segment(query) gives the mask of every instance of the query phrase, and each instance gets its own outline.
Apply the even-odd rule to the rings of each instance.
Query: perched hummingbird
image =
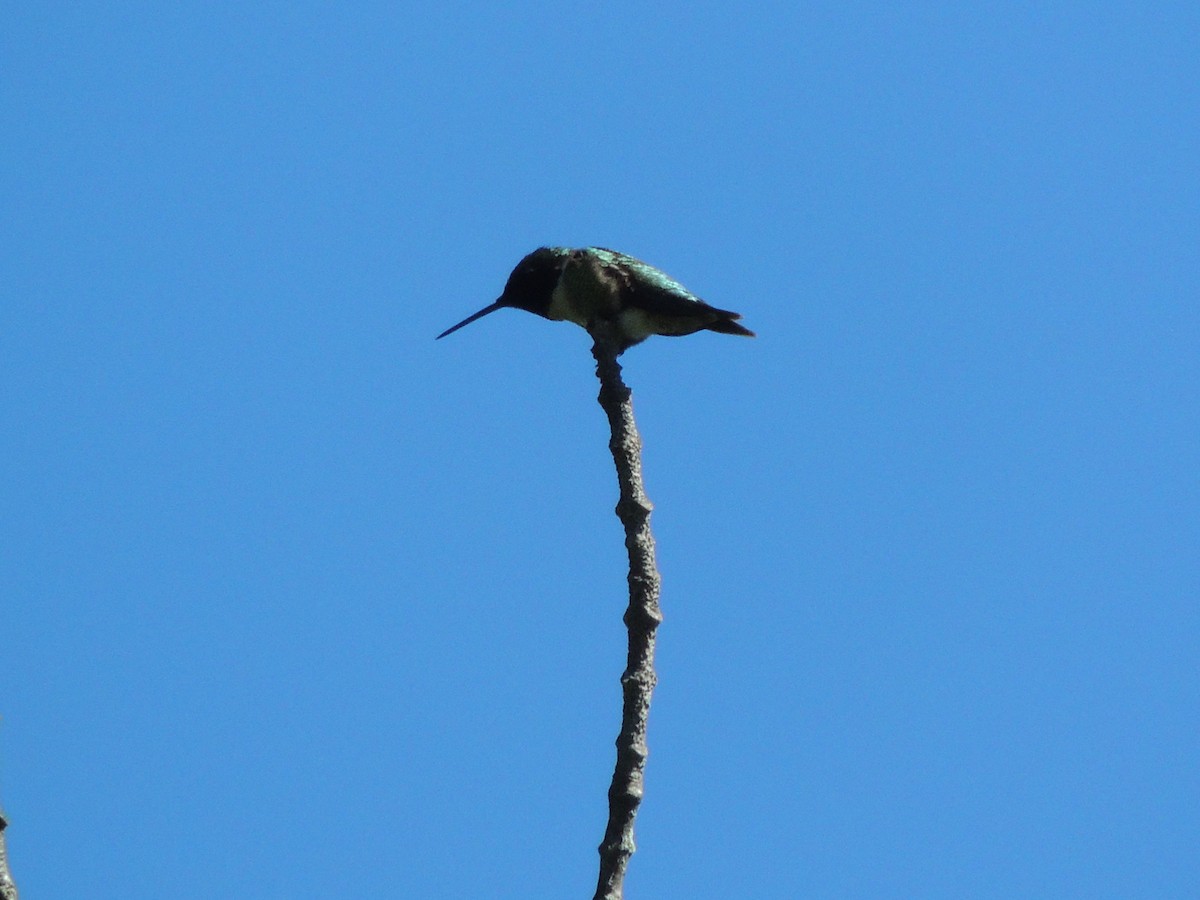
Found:
[[[620,339],[619,353],[655,334],[681,337],[702,330],[754,337],[754,333],[736,323],[741,314],[709,306],[663,272],[633,257],[603,248],[542,247],[525,256],[511,273],[502,294],[495,302],[438,335],[438,340],[486,315],[504,307],[519,308],[552,320],[568,320],[588,329],[601,319],[613,324]]]

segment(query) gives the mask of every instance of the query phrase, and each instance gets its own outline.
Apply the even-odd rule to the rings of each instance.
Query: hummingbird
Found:
[[[741,314],[712,307],[660,270],[626,254],[603,248],[542,247],[526,255],[514,268],[499,299],[438,335],[437,340],[505,306],[520,309],[554,320],[567,320],[588,329],[602,321],[613,327],[619,341],[618,354],[652,335],[683,336],[702,330],[753,337],[754,333],[736,322]]]

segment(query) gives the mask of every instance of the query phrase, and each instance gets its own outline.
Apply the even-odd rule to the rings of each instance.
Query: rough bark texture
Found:
[[[9,868],[5,832],[8,822],[4,814],[0,811],[0,900],[18,900],[18,893],[16,885],[12,878]]]
[[[620,492],[616,512],[624,528],[630,566],[628,578],[630,601],[624,618],[628,631],[628,664],[622,676],[623,696],[622,725],[616,742],[617,760],[609,794],[609,818],[603,841],[599,845],[600,868],[595,900],[619,900],[623,895],[623,881],[628,862],[634,851],[634,820],[643,795],[644,773],[648,751],[646,737],[651,695],[657,681],[654,666],[655,630],[662,620],[659,604],[660,580],[655,561],[655,545],[648,521],[652,506],[643,489],[641,462],[641,442],[633,416],[631,392],[622,379],[617,359],[619,342],[598,326],[591,329],[596,342],[593,348],[600,385],[599,402],[608,417],[611,429],[610,447],[616,467]]]

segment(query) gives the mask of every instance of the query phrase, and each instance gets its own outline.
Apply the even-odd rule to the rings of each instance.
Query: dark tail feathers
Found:
[[[735,320],[741,318],[740,314],[724,311],[720,311],[722,315],[729,318],[722,318],[715,322],[707,326],[707,330],[726,334],[755,337],[755,333],[739,324]]]

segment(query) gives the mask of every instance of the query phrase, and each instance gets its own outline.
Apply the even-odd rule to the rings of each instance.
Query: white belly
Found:
[[[567,292],[564,288],[561,278],[552,293],[551,300],[547,313],[547,317],[554,320],[560,320],[571,321],[586,328],[590,317],[587,311],[579,309],[577,305],[571,303]]]
[[[636,342],[644,340],[651,335],[658,333],[650,317],[644,310],[632,308],[621,311],[618,318],[621,331],[629,339]]]

